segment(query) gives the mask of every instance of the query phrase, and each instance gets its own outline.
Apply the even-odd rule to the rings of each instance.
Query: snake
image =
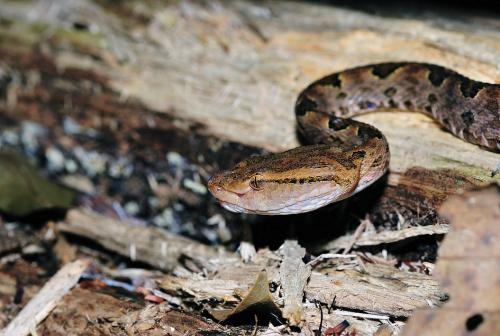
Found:
[[[217,173],[208,180],[208,189],[224,208],[234,212],[268,215],[283,215],[307,212],[347,198],[370,186],[387,172],[390,159],[389,145],[383,133],[373,126],[350,118],[364,113],[390,110],[419,112],[430,116],[446,130],[468,142],[494,152],[500,151],[500,84],[485,83],[468,78],[452,70],[439,65],[411,62],[391,62],[356,67],[328,75],[307,86],[298,96],[295,106],[295,112],[298,128],[308,144],[283,152],[251,157],[245,159],[229,170]]]

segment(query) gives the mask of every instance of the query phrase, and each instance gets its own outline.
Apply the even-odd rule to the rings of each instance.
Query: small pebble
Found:
[[[76,173],[76,172],[78,169],[78,165],[73,159],[69,159],[65,161],[65,168],[66,172],[67,172],[71,174]]]
[[[47,136],[47,129],[41,125],[37,123],[29,121],[23,121],[21,127],[21,141],[23,145],[26,149],[32,153],[36,152],[39,146],[38,138],[43,138]]]
[[[184,164],[184,159],[181,155],[176,152],[168,152],[166,156],[167,162],[171,165],[176,166],[180,166]]]
[[[102,155],[95,151],[86,152],[82,147],[77,147],[74,151],[75,156],[76,156],[87,173],[91,177],[105,173],[107,163],[108,161],[106,156]]]
[[[5,130],[2,134],[1,138],[1,142],[3,142],[9,145],[18,145],[19,143],[19,136],[15,131],[11,130]]]
[[[133,172],[133,167],[127,159],[123,158],[119,158],[119,159],[111,163],[109,168],[108,171],[109,176],[113,178],[127,178],[131,176]]]
[[[138,214],[140,210],[140,208],[137,202],[132,201],[129,201],[124,205],[124,209],[127,214],[131,216],[134,216]]]
[[[81,175],[67,175],[65,176],[64,176],[60,179],[61,183],[71,188],[90,195],[95,193],[96,191],[94,185],[88,177]]]
[[[178,202],[175,202],[172,206],[175,211],[180,212],[185,210],[185,209],[184,205]]]
[[[63,154],[60,150],[53,146],[51,146],[47,148],[45,152],[45,156],[47,160],[47,167],[50,172],[59,172],[65,169],[65,159]]]
[[[171,208],[166,208],[162,213],[156,216],[153,220],[154,224],[159,226],[164,227],[172,228],[176,223],[174,212]]]
[[[80,125],[72,118],[70,117],[65,117],[63,121],[63,128],[66,134],[71,135],[78,135],[82,133],[82,129]]]
[[[183,186],[188,189],[194,192],[199,194],[204,195],[207,193],[207,189],[203,184],[196,182],[193,180],[187,178],[183,180]]]

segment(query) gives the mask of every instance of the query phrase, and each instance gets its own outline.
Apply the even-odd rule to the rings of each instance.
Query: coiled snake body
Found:
[[[281,153],[249,158],[241,162],[232,169],[215,175],[208,182],[209,189],[224,207],[232,211],[273,215],[299,213],[313,210],[332,202],[342,200],[362,190],[374,182],[387,171],[390,156],[388,144],[383,134],[375,127],[348,118],[356,115],[377,110],[400,110],[421,112],[432,117],[455,136],[493,151],[500,150],[500,85],[484,83],[472,80],[441,66],[419,63],[384,63],[350,69],[327,76],[314,82],[299,95],[295,109],[299,130],[313,144],[300,147]]]

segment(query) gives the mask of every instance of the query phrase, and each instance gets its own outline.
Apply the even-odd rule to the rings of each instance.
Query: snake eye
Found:
[[[257,180],[258,175],[256,175],[252,177],[249,183],[250,187],[254,190],[258,191],[262,189],[262,188],[259,183],[258,178]]]

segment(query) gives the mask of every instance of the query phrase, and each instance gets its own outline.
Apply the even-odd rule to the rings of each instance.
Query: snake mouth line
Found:
[[[301,205],[301,204],[315,202],[313,201],[324,199],[329,201],[323,202],[318,202],[317,206],[311,207],[311,210],[314,210],[325,205],[326,203],[330,203],[329,198],[335,198],[340,201],[346,197],[342,197],[336,198],[333,192],[326,192],[316,196],[300,201],[280,207],[264,210],[260,210],[250,209],[237,204],[219,200],[220,204],[229,211],[241,213],[262,214],[266,215],[267,214],[295,214],[303,212]],[[283,211],[284,209],[288,209],[294,207],[296,208],[291,211]]]

